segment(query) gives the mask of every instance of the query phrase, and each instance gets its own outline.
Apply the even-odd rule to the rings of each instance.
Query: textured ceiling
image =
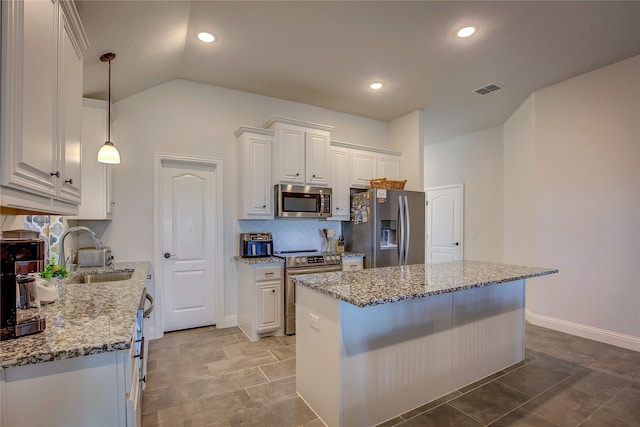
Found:
[[[387,122],[419,108],[425,111],[427,139],[434,141],[502,123],[535,90],[640,53],[640,1],[459,2],[455,1],[278,1],[119,1],[75,0],[91,45],[84,58],[84,96],[106,99],[107,66],[99,61],[100,55],[111,50],[118,55],[112,64],[112,101],[117,101],[172,79],[180,78],[295,101]],[[476,35],[466,40],[454,36],[456,28],[470,23],[480,28]],[[472,90],[494,81],[505,88],[487,96],[473,95]],[[215,34],[217,41],[206,46],[195,39],[194,34],[201,29]],[[376,79],[385,83],[383,90],[373,93],[367,86]]]

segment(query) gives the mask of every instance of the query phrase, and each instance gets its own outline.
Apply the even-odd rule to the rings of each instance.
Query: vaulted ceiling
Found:
[[[106,99],[108,67],[98,59],[101,54],[112,51],[118,55],[112,64],[112,101],[117,101],[167,81],[179,78],[299,102],[388,122],[417,109],[425,110],[427,138],[434,141],[502,123],[535,90],[640,53],[640,1],[467,1],[143,1],[75,0],[91,45],[84,59],[84,96]],[[464,40],[455,36],[457,28],[472,24],[478,29],[475,35]],[[480,97],[472,91],[489,83],[496,83],[504,89]],[[194,37],[198,31],[209,31],[217,40],[205,45]],[[375,80],[385,84],[376,93],[367,86]]]

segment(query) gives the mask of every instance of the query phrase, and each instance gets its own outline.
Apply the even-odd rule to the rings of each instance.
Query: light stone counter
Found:
[[[252,257],[248,258],[239,256],[235,256],[234,259],[237,261],[242,262],[248,264],[284,264],[284,260],[285,259],[273,256],[261,257]]]
[[[296,284],[302,285],[360,307],[371,306],[453,292],[534,277],[557,273],[557,269],[531,267],[474,261],[456,261],[430,264],[419,264],[402,267],[389,267],[366,269],[357,271],[321,273],[295,276],[294,280]]]
[[[63,281],[61,285],[61,296],[51,304],[42,304],[41,313],[46,319],[46,328],[43,332],[0,342],[0,367],[5,368],[34,364],[107,352],[129,349],[138,308],[150,266],[150,262],[122,262],[115,264],[112,269],[90,268],[81,269],[73,273],[126,269],[135,269],[133,276],[129,280],[91,284],[70,284]]]

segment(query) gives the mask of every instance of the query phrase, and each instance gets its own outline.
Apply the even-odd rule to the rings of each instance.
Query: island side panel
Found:
[[[341,392],[340,387],[340,326],[339,301],[334,298],[300,285],[296,285],[296,390],[301,397],[328,426],[339,426],[339,421]],[[318,319],[314,324],[312,316]]]
[[[339,426],[367,426],[379,424],[451,392],[451,375],[452,309],[453,293],[439,295],[361,308],[345,302],[340,301],[340,322],[343,351],[341,357],[342,395],[342,418]]]
[[[470,289],[454,293],[453,320],[453,389],[458,389],[521,361],[524,359],[524,328],[525,280],[511,282]]]

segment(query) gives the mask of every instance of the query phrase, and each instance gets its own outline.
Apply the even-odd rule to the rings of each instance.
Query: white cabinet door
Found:
[[[83,79],[82,54],[74,44],[69,22],[65,14],[60,13],[61,37],[59,48],[59,84],[58,109],[59,139],[62,152],[62,163],[59,195],[60,199],[77,204],[81,203],[81,137],[82,115],[82,85]]]
[[[331,220],[349,220],[350,211],[349,172],[349,150],[341,147],[331,147],[329,155],[330,163],[330,185],[332,189],[332,215]]]
[[[270,281],[268,282],[261,282],[257,284],[256,289],[257,294],[256,299],[257,303],[256,307],[257,311],[256,316],[256,332],[264,332],[279,329],[282,325],[282,313],[281,309],[282,305],[281,285],[281,281]]]
[[[3,42],[2,85],[2,184],[47,197],[55,197],[59,172],[57,165],[58,151],[56,130],[56,85],[57,67],[56,56],[57,4],[50,1],[2,1],[2,38]]]
[[[351,151],[351,186],[361,188],[370,188],[370,179],[374,178],[378,178],[377,173],[377,155],[376,153],[363,150],[354,150]]]
[[[279,183],[299,185],[327,186],[329,179],[329,159],[330,131],[334,127],[279,117],[273,117],[264,126],[275,131],[274,148],[274,183]]]
[[[84,99],[82,109],[81,137],[82,145],[82,191],[82,202],[79,207],[78,218],[108,220],[112,218],[113,206],[112,187],[111,182],[112,166],[97,162],[97,152],[107,139],[107,131],[108,121],[107,114],[108,106],[106,101],[90,99]]]
[[[306,153],[305,160],[305,178],[307,184],[317,186],[327,186],[329,169],[328,165],[329,161],[329,142],[330,137],[328,132],[313,130],[307,130],[305,133],[305,149]]]
[[[391,180],[400,180],[400,159],[398,156],[394,156],[382,154],[378,155],[377,169],[377,173],[379,178],[384,177]]]
[[[305,178],[305,133],[304,129],[295,127],[278,126],[277,134],[278,140],[278,171],[277,181],[300,185],[304,184]]]
[[[240,160],[239,177],[239,185],[240,219],[273,219],[274,215],[273,208],[274,203],[272,173],[272,159],[273,131],[255,128],[241,127],[235,134],[239,139]]]

